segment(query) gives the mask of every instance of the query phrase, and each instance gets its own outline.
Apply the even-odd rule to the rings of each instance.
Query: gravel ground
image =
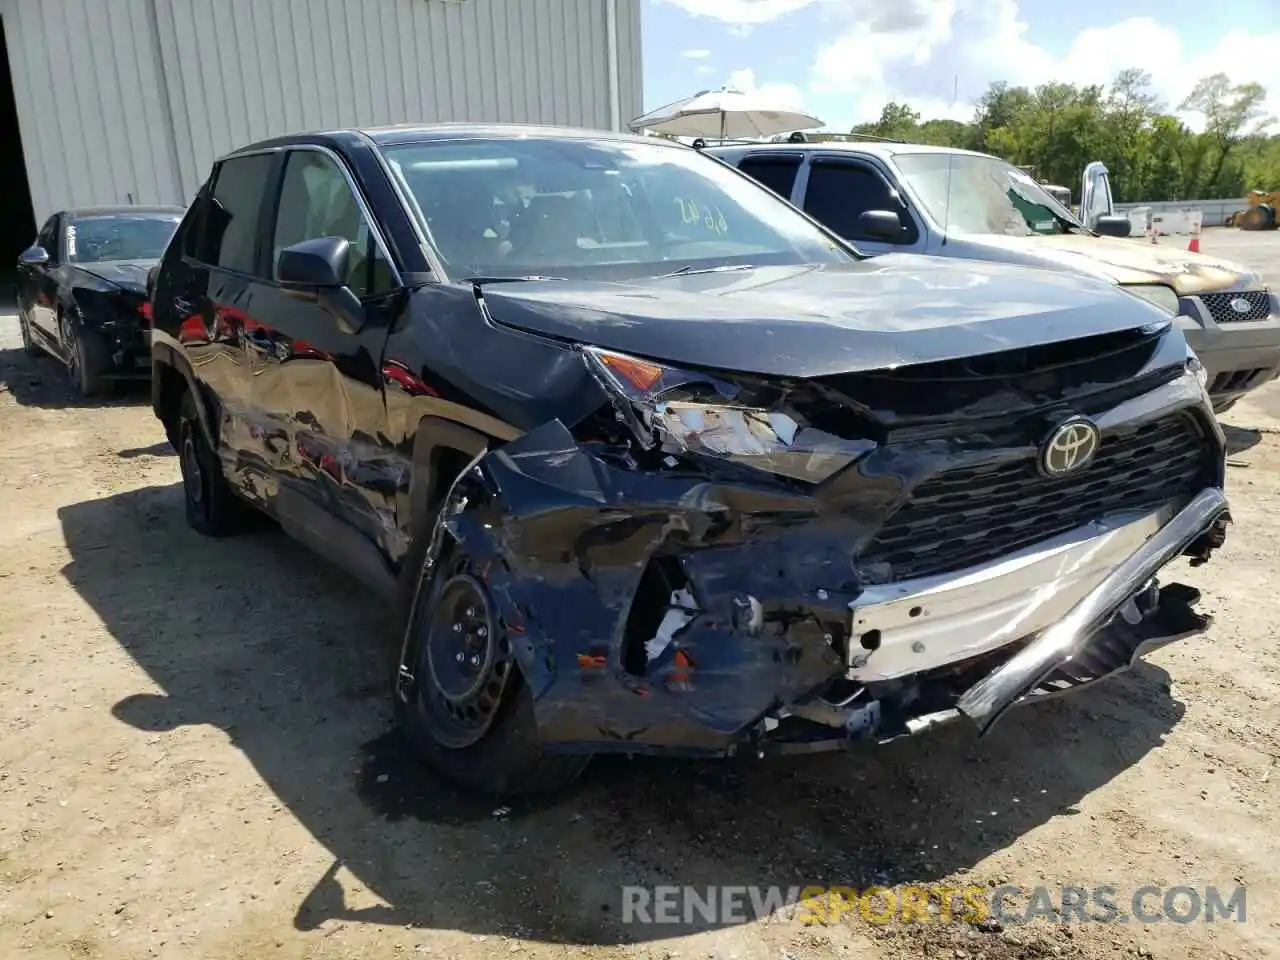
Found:
[[[0,319],[0,907],[0,958],[309,958],[425,956],[804,958],[1280,957],[1280,674],[1274,653],[1280,598],[1271,578],[1280,532],[1280,384],[1264,389],[1229,413],[1234,530],[1212,564],[1186,573],[1218,620],[1208,637],[1163,650],[1129,674],[1071,699],[1026,708],[980,744],[960,729],[847,756],[726,764],[602,761],[559,803],[497,810],[446,791],[405,757],[388,729],[380,655],[385,611],[295,544],[271,530],[220,543],[199,539],[182,521],[177,467],[141,393],[90,406],[73,401],[54,362],[23,357],[12,318]],[[856,916],[825,924],[762,922],[671,929],[621,923],[621,884],[921,884],[1115,887],[1122,909],[1141,886],[1247,889],[1245,923],[871,923]],[[1280,282],[1280,237],[1208,231],[1204,249],[1257,264]]]

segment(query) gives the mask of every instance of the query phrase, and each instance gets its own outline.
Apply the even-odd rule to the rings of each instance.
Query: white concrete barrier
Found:
[[[1147,206],[1139,206],[1126,211],[1131,224],[1131,236],[1144,236],[1150,228],[1151,208]],[[1125,213],[1123,210],[1116,213]]]

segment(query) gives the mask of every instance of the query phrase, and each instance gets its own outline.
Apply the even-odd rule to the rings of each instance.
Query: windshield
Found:
[[[460,277],[508,278],[533,275],[614,279],[750,265],[791,265],[851,262],[856,258],[770,191],[710,157],[669,145],[590,140],[514,138],[410,144],[388,147],[384,155],[401,178],[450,273]]]
[[[130,215],[92,216],[77,218],[67,228],[67,248],[70,261],[81,264],[108,261],[139,260],[159,260],[180,221],[176,215]]]
[[[1049,235],[1076,232],[1080,230],[1069,212],[1043,189],[1030,175],[997,158],[939,152],[895,155],[894,161],[904,179],[935,221],[952,234],[995,234],[1007,236]],[[951,186],[948,205],[948,182]]]

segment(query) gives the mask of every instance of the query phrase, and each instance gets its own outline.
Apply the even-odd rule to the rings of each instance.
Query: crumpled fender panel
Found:
[[[510,636],[521,671],[532,692],[541,738],[567,749],[724,753],[772,706],[793,702],[845,670],[831,635],[842,628],[855,592],[849,550],[866,531],[856,521],[823,515],[813,499],[774,487],[620,469],[590,455],[557,420],[481,457],[454,485],[439,519],[444,532],[480,564]],[[698,611],[657,655],[627,670],[637,642],[626,630],[646,568],[656,556],[669,556],[686,577]],[[657,611],[636,610],[649,640],[668,603],[663,598]],[[432,551],[438,554],[445,540],[439,528]]]

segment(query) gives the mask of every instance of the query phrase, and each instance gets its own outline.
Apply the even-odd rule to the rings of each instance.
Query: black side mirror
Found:
[[[346,283],[350,260],[350,242],[342,237],[323,237],[300,242],[282,250],[278,258],[276,274],[278,282],[290,294],[301,299],[313,299],[324,309],[333,315],[340,329],[348,333],[356,333],[365,323],[364,305]]]
[[[277,277],[281,285],[309,288],[343,287],[348,270],[350,255],[350,243],[343,237],[324,237],[300,242],[282,250],[278,258]]]
[[[862,213],[859,218],[858,225],[859,236],[878,240],[891,241],[899,238],[903,230],[903,226],[898,213],[888,210],[870,210]]]
[[[1095,232],[1103,236],[1119,238],[1127,238],[1131,235],[1132,224],[1128,217],[1110,215],[1099,217],[1095,225]]]
[[[50,259],[48,251],[44,248],[38,245],[33,245],[23,252],[19,258],[22,265],[33,267],[46,265]]]

